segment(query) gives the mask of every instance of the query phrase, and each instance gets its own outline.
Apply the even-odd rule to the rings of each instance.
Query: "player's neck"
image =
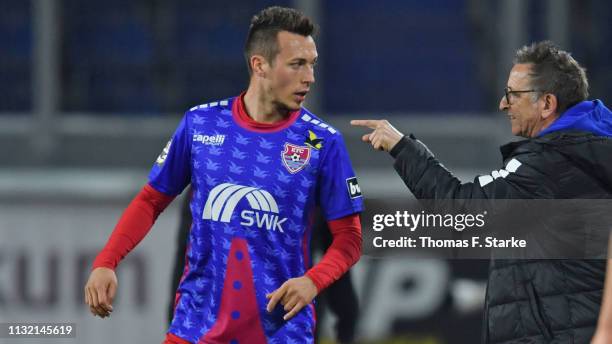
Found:
[[[252,85],[248,89],[244,96],[244,103],[247,114],[255,121],[261,123],[275,123],[284,120],[289,115],[289,111],[284,111],[278,108],[270,98],[266,96],[265,92],[262,92]]]

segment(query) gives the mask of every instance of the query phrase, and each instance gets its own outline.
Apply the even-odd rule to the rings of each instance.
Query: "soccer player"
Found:
[[[270,7],[253,17],[244,50],[250,74],[249,88],[239,96],[194,107],[187,112],[150,172],[149,181],[126,209],[103,250],[96,259],[85,289],[86,301],[94,315],[105,317],[110,314],[117,283],[114,271],[118,263],[146,234],[164,208],[190,183],[193,190],[191,205],[193,220],[184,273],[177,291],[174,317],[166,337],[166,343],[312,343],[315,321],[312,300],[320,292],[346,272],[359,258],[361,251],[361,231],[358,213],[363,210],[362,197],[340,133],[301,106],[313,83],[317,52],[313,37],[314,23],[294,9]],[[318,204],[326,218],[334,241],[319,263],[310,268],[309,243],[312,212]]]

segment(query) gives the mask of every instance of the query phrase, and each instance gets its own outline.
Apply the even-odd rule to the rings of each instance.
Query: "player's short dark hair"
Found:
[[[515,64],[533,64],[530,75],[533,88],[544,93],[552,93],[557,97],[559,114],[578,103],[587,99],[588,95],[588,82],[585,69],[566,51],[561,50],[550,41],[542,41],[530,44],[529,46],[524,46],[517,51],[514,61]]]
[[[279,51],[277,36],[280,31],[286,31],[307,37],[313,35],[316,29],[314,24],[311,19],[295,9],[273,6],[265,9],[252,17],[245,45],[244,53],[249,72],[252,72],[249,60],[255,54],[262,55],[268,62],[272,63]]]

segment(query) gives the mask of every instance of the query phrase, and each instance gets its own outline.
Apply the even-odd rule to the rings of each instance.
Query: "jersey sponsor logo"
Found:
[[[346,180],[349,196],[353,199],[354,198],[361,197],[362,195],[361,190],[356,177],[352,177],[347,179]]]
[[[223,145],[226,135],[219,135],[221,134],[213,135],[208,135],[194,134],[193,137],[193,142],[200,142],[204,144],[205,145],[218,146]]]
[[[168,141],[165,147],[160,154],[156,160],[156,164],[160,166],[163,165],[166,159],[169,152],[170,146],[171,148],[172,139]]]
[[[246,209],[241,211],[240,216],[242,220],[240,224],[244,226],[255,226],[269,230],[284,232],[282,225],[288,218],[280,218],[278,204],[272,195],[263,189],[228,183],[223,183],[212,189],[205,204],[202,219],[223,222],[227,223],[230,222],[235,209],[238,204],[242,199],[246,198],[251,209]]]
[[[308,164],[310,157],[310,148],[305,146],[300,146],[289,143],[285,143],[284,150],[281,154],[281,158],[284,165],[290,173],[294,174],[298,172],[304,168]]]
[[[320,150],[323,146],[323,139],[319,138],[315,133],[310,130],[308,130],[308,135],[305,141],[306,145],[318,150]]]
[[[513,157],[506,165],[504,169],[496,170],[492,171],[490,175],[479,176],[478,179],[480,186],[483,187],[498,178],[505,178],[511,173],[515,173],[516,171],[522,164],[521,162],[514,158]]]

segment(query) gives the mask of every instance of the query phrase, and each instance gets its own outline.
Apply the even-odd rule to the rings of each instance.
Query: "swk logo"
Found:
[[[241,211],[240,215],[242,220],[239,225],[248,226],[255,226],[269,230],[284,232],[282,225],[288,218],[280,218],[278,206],[273,196],[267,191],[253,187],[242,186],[229,183],[224,183],[217,186],[211,190],[205,205],[202,218],[206,220],[218,221],[227,223],[231,221],[232,216],[236,207],[241,200],[245,198],[248,202],[251,210],[246,209]]]

